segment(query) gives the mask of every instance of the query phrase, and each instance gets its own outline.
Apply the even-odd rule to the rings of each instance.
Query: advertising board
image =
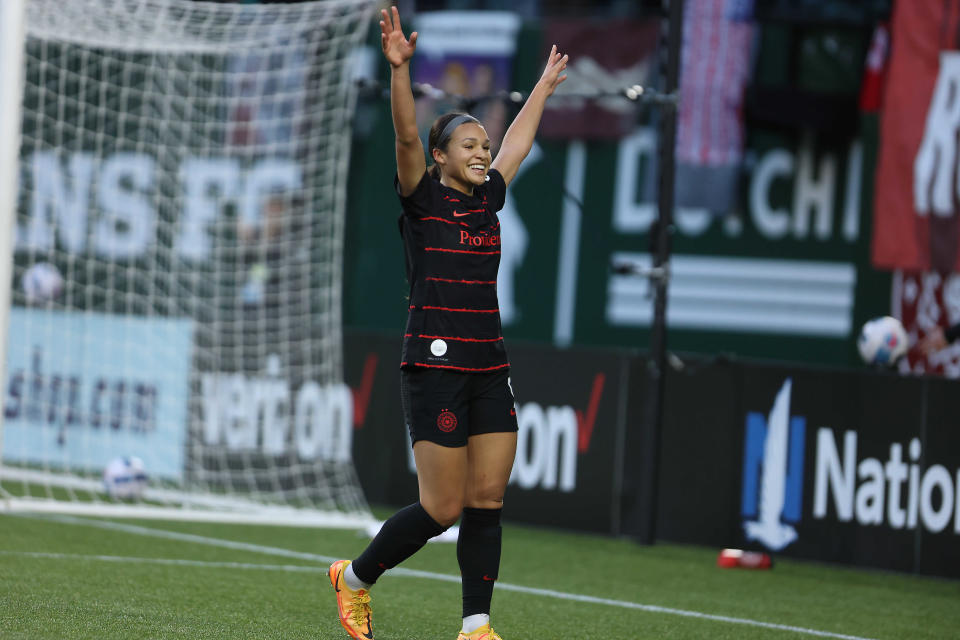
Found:
[[[178,479],[182,473],[187,416],[188,388],[193,345],[193,323],[192,319],[131,317],[104,314],[67,312],[13,307],[10,314],[7,387],[4,407],[3,458],[7,462],[48,464],[66,469],[103,468],[114,456],[139,456],[152,475]]]

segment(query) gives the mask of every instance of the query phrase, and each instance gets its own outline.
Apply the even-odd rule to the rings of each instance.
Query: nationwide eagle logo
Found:
[[[790,417],[792,379],[787,379],[777,394],[768,417],[758,413],[747,414],[744,454],[742,509],[744,532],[748,540],[755,541],[774,551],[781,550],[796,540],[798,535],[793,525],[801,520],[802,502],[805,420],[801,417]]]

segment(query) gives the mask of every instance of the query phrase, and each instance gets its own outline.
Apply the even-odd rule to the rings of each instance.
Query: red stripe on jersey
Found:
[[[425,247],[424,250],[427,251],[446,252],[453,253],[487,255],[495,255],[501,253],[499,250],[495,251],[480,251],[462,250],[431,247]]]
[[[414,366],[428,368],[435,368],[448,369],[467,372],[487,372],[509,367],[509,363],[494,366],[485,368],[470,368],[447,365],[439,365],[414,363]],[[401,367],[408,365],[408,362],[401,362]]]
[[[443,196],[444,200],[446,200],[452,202],[460,202],[460,200],[455,198],[451,198],[450,196]]]
[[[469,227],[470,225],[464,222],[448,220],[443,218],[435,217],[424,217],[422,218],[415,218],[412,220],[421,221],[437,221],[453,225],[460,225]]]
[[[438,339],[454,341],[473,342],[481,343],[502,341],[503,337],[486,339],[456,337],[448,336],[440,336],[419,334],[417,337],[427,339]]]
[[[466,210],[470,213],[481,213],[486,211],[486,209],[469,209],[471,210]]]
[[[491,281],[479,280],[448,279],[447,278],[431,277],[426,277],[424,280],[450,283],[465,284],[482,284],[489,285],[496,284],[496,280]]]
[[[420,309],[459,312],[482,313],[497,313],[500,309],[482,309],[451,308],[443,307],[422,305]],[[413,304],[408,308],[413,309],[417,308]]]

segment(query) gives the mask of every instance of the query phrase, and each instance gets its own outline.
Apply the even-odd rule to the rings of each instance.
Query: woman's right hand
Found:
[[[569,57],[565,54],[558,52],[556,45],[553,45],[550,52],[546,66],[540,79],[538,85],[544,87],[547,96],[551,96],[556,87],[566,79],[567,75],[561,75],[566,70]]]
[[[398,10],[396,6],[391,7],[392,15],[386,10],[381,10],[381,21],[380,19],[382,49],[385,57],[392,67],[398,67],[408,62],[413,56],[416,48],[417,32],[412,32],[408,41],[403,34]]]

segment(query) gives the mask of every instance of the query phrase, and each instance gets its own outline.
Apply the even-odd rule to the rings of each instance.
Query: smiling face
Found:
[[[490,148],[490,141],[483,127],[475,122],[467,122],[458,126],[450,137],[446,150],[433,149],[433,159],[441,169],[441,184],[472,195],[474,187],[484,184],[492,159]]]

